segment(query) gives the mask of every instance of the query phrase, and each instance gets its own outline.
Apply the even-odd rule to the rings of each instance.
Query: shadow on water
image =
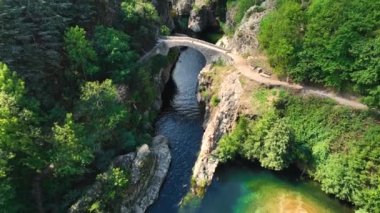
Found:
[[[168,83],[163,94],[163,105],[160,116],[156,123],[156,132],[167,137],[171,146],[172,162],[168,174],[160,192],[159,197],[152,207],[148,208],[148,212],[159,213],[164,213],[177,212],[179,208],[178,205],[183,197],[189,191],[192,168],[197,157],[203,132],[202,124],[203,122],[203,115],[202,110],[198,103],[196,96],[198,85],[198,75],[200,71],[205,65],[205,60],[201,53],[191,48],[183,50],[172,72],[171,80]]]

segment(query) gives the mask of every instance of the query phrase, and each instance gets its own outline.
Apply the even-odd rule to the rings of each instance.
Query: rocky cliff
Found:
[[[159,15],[159,16],[164,24],[171,29],[174,29],[174,22],[172,18],[171,13],[172,8],[171,7],[171,3],[167,0],[152,0],[152,2],[156,9]]]
[[[195,0],[195,2],[192,10],[191,11],[188,24],[188,28],[192,30],[194,32],[201,32],[208,28],[218,27],[219,24],[216,18],[216,14],[215,13],[217,5],[215,1],[213,0],[206,1],[204,0]]]
[[[174,11],[175,11],[177,15],[181,16],[185,16],[190,15],[190,13],[192,9],[193,5],[195,1],[196,0],[173,0],[172,3],[172,7]]]
[[[122,189],[125,193],[122,196],[121,203],[115,203],[115,207],[120,210],[117,212],[123,212],[127,213],[134,212],[138,213],[143,212],[156,200],[159,194],[159,190],[167,174],[171,160],[171,157],[167,139],[163,136],[156,136],[153,140],[151,147],[145,144],[138,148],[136,152],[131,153],[117,157],[112,164],[111,168],[117,167],[130,172],[130,181],[126,189]],[[85,195],[70,208],[69,212],[87,212],[95,201],[101,197],[103,193],[101,182],[97,181],[85,194]]]
[[[201,149],[197,160],[193,169],[192,182],[192,191],[196,194],[201,194],[204,188],[211,183],[215,170],[218,164],[218,159],[215,157],[214,152],[217,146],[219,139],[232,128],[238,115],[239,101],[241,95],[243,91],[242,86],[239,80],[239,75],[237,72],[233,72],[225,77],[222,83],[221,83],[218,95],[219,101],[218,105],[212,110],[209,100],[199,100],[202,101],[206,101],[205,130],[202,140]],[[199,84],[201,89],[210,89],[213,82],[210,82],[210,79],[207,74],[210,70],[210,66],[206,66],[201,72],[199,78]],[[202,97],[200,94],[198,97]]]
[[[275,4],[273,0],[266,0],[259,6],[255,5],[248,9],[239,25],[231,38],[226,36],[219,40],[217,44],[218,45],[227,49],[231,49],[240,53],[241,54],[247,54],[251,55],[252,53],[258,49],[259,44],[257,38],[259,31],[260,23],[263,18],[269,11],[273,9]]]
[[[179,55],[179,49],[175,48],[173,48],[170,53],[174,56],[173,58],[169,58],[169,62],[167,66],[161,69],[154,79],[154,83],[156,88],[157,94],[153,105],[153,109],[157,111],[161,110],[162,102],[162,94],[164,90],[166,85],[170,78],[172,69],[176,62]]]

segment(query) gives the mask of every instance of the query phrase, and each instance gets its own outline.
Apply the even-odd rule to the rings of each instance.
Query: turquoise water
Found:
[[[226,212],[238,213],[243,212],[256,213],[281,213],[302,213],[306,212],[311,213],[318,213],[325,212],[340,213],[353,212],[350,208],[321,191],[317,183],[307,180],[302,180],[298,179],[301,174],[296,170],[286,170],[282,172],[274,172],[258,167],[249,167],[245,164],[234,164],[236,165],[224,166],[218,170],[213,182],[206,192],[205,196],[196,210],[192,209],[184,212],[200,212],[215,213]]]

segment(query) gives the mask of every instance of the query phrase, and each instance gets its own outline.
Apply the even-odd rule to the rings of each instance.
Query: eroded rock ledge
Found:
[[[133,212],[139,213],[145,211],[158,197],[160,188],[165,178],[169,168],[171,160],[171,157],[167,139],[163,136],[158,135],[154,138],[150,147],[145,144],[138,148],[136,152],[131,153],[117,157],[112,164],[110,168],[118,167],[131,172],[130,177],[130,182],[128,186],[125,190],[121,204],[114,204],[119,206],[120,212],[128,213]],[[81,199],[71,206],[69,212],[87,212],[92,203],[98,199],[102,194],[100,182],[96,182],[86,193]]]
[[[201,194],[204,188],[211,183],[214,173],[219,162],[214,152],[217,146],[219,139],[232,128],[238,116],[239,104],[239,99],[243,92],[242,86],[239,80],[239,74],[234,72],[225,77],[220,87],[218,96],[220,100],[218,105],[211,114],[210,109],[210,104],[206,103],[205,125],[206,127],[202,140],[201,149],[197,160],[193,169],[192,184],[192,191],[196,194]],[[208,80],[206,73],[211,69],[208,65],[200,72],[199,81],[200,87],[204,86],[207,87],[212,85]]]

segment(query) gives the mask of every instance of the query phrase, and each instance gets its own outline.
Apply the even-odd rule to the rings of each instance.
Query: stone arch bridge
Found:
[[[229,61],[233,60],[229,55],[230,51],[217,46],[211,43],[201,40],[185,36],[168,36],[164,37],[160,37],[157,42],[156,46],[150,51],[143,56],[140,60],[140,62],[145,60],[155,55],[161,54],[162,55],[167,55],[170,49],[174,47],[189,47],[198,50],[205,58],[207,64],[211,63],[216,60],[221,59]]]

